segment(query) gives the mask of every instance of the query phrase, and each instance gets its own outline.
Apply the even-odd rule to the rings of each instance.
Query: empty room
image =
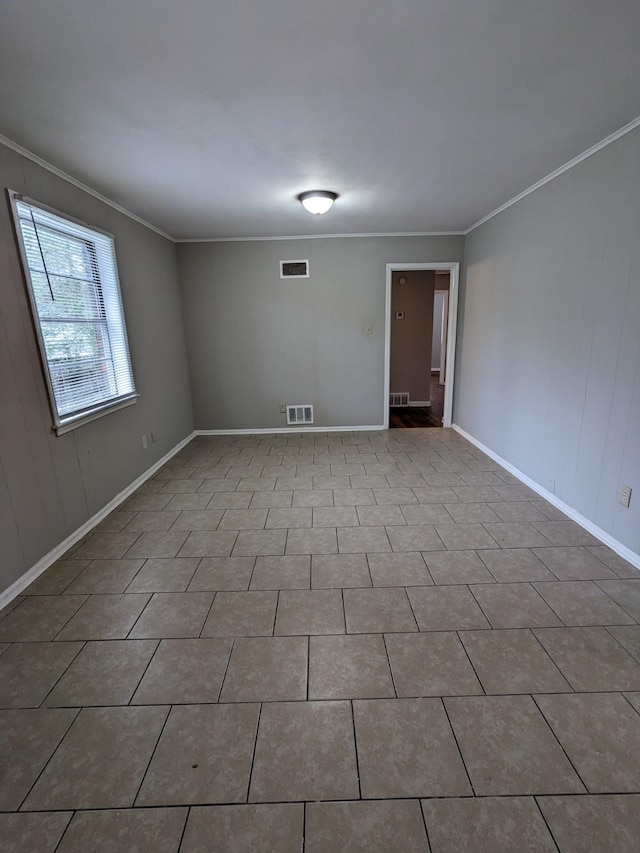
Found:
[[[14,853],[638,853],[640,836],[640,6],[631,0],[583,5],[571,0],[435,0],[207,3],[142,0],[4,0],[0,19],[0,849]]]

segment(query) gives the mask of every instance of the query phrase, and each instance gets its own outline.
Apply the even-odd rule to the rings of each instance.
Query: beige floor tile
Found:
[[[180,513],[176,510],[162,510],[160,511],[145,511],[137,512],[127,525],[121,529],[126,533],[135,532],[167,532],[178,517]]]
[[[422,805],[430,841],[432,853],[533,853],[556,853],[557,849],[533,798],[528,797],[436,799],[423,800]]]
[[[72,816],[70,812],[35,814],[0,814],[0,836],[3,840],[3,848],[6,853],[49,853],[54,853],[63,834]]]
[[[299,507],[333,506],[333,491],[330,489],[317,489],[313,490],[294,490],[293,496],[292,507]]]
[[[336,507],[345,506],[357,506],[362,507],[375,505],[375,500],[372,489],[350,489],[337,489],[333,491],[333,502]]]
[[[90,596],[77,612],[57,635],[55,640],[91,640],[124,639],[131,629],[151,598],[150,594],[108,594]]]
[[[377,505],[408,505],[417,503],[416,496],[411,488],[375,488],[374,486],[373,491]]]
[[[540,692],[552,693],[559,692],[570,692],[571,688],[545,650],[528,628],[488,631],[466,631],[461,633],[460,637],[477,674],[487,694],[514,694]],[[546,629],[550,631],[561,631],[566,629]]]
[[[204,479],[196,478],[189,478],[185,479],[179,478],[173,478],[167,481],[166,481],[162,488],[162,493],[169,493],[173,494],[184,493],[194,493],[198,491],[203,484]]]
[[[124,705],[128,704],[157,646],[157,640],[111,640],[88,642],[47,697],[45,704],[50,707],[61,706],[93,706]]]
[[[582,793],[584,788],[560,746],[530,696],[485,696],[481,697],[458,697],[444,699],[447,711],[475,791],[477,796],[558,793]],[[568,698],[559,695],[548,697],[553,700]]]
[[[171,495],[167,494],[151,494],[135,494],[122,508],[129,512],[150,511],[160,511],[164,509],[171,499]]]
[[[553,573],[558,580],[581,580],[614,578],[618,577],[584,547],[550,547],[533,549],[536,555]]]
[[[549,544],[547,539],[529,522],[523,521],[521,522],[510,522],[486,523],[483,525],[500,547],[505,548],[518,548],[543,547]]]
[[[127,593],[136,592],[185,592],[199,564],[199,558],[153,558],[147,560],[126,589]]]
[[[451,585],[475,583],[494,583],[493,577],[474,550],[468,551],[458,551],[428,552],[423,555],[433,579],[437,585]]]
[[[313,490],[337,490],[350,488],[351,480],[348,476],[342,475],[330,475],[314,475],[312,479],[312,486]]]
[[[451,523],[452,519],[451,515],[442,504],[432,503],[424,503],[424,504],[402,505],[401,509],[407,524],[412,525],[424,525],[440,523]],[[460,507],[460,504],[455,505]]]
[[[387,525],[393,526],[397,525],[406,526],[407,522],[399,506],[389,505],[384,506],[369,506],[357,507],[357,520],[360,525],[366,527],[366,526],[379,527]]]
[[[538,500],[539,496],[530,488],[522,484],[515,483],[500,486],[496,486],[494,490],[500,497],[504,501],[533,501]],[[504,477],[504,473],[500,476]]]
[[[43,572],[34,582],[30,584],[24,592],[25,595],[57,595],[63,592],[68,586],[89,564],[90,560],[59,560]]]
[[[214,638],[210,639],[169,639],[161,641],[132,699],[132,705],[214,703],[218,701],[221,686],[228,663],[233,641],[229,638]]]
[[[383,638],[379,633],[371,635],[315,636],[310,637],[309,656],[309,699],[319,699],[390,698],[396,697]]]
[[[633,693],[625,693],[624,695],[628,702],[634,707],[636,711],[640,714],[640,692]]]
[[[640,662],[640,626],[609,626],[607,629],[618,641],[636,660]]]
[[[4,655],[0,656],[0,708],[34,708],[38,707],[81,649],[82,643],[14,643]]]
[[[205,803],[238,803],[246,800],[254,744],[259,712],[259,704],[228,704],[224,705],[194,705],[173,707],[154,753],[136,801],[136,805],[173,805]]]
[[[428,853],[429,848],[417,800],[398,801],[314,803],[308,803],[305,836],[305,853]]]
[[[278,593],[274,591],[254,591],[246,592],[224,591],[217,594],[202,631],[202,637],[223,636],[233,637],[252,636],[272,636],[278,597]]]
[[[252,509],[263,508],[292,508],[293,490],[280,490],[272,492],[255,492],[251,499],[250,506]],[[247,493],[235,493],[240,497]],[[239,508],[247,508],[245,507],[236,507]]]
[[[416,587],[408,589],[407,593],[417,621],[420,631],[443,631],[481,629],[490,627],[483,613],[468,587],[461,585],[454,586],[424,587]]]
[[[211,531],[216,530],[223,516],[223,509],[198,509],[196,510],[182,510],[170,530],[175,531],[180,530],[184,531],[207,530]]]
[[[434,527],[447,550],[486,549],[493,549],[498,547],[496,542],[482,524],[466,523],[454,523],[450,524],[438,524]]]
[[[256,559],[255,557],[210,557],[201,559],[188,588],[189,591],[248,590]]]
[[[98,838],[101,849],[119,853],[126,850],[138,853],[177,853],[187,815],[187,808],[173,808],[171,809],[139,809],[80,812],[76,813],[66,833],[57,853],[80,853],[80,851],[95,849]]]
[[[401,588],[377,589],[347,589],[343,591],[347,633],[353,633],[412,632],[417,630],[415,619],[405,590]]]
[[[576,692],[584,692],[630,690],[640,690],[640,666],[604,628],[600,627],[578,628],[537,629],[535,634]],[[538,692],[552,692],[541,688]]]
[[[390,488],[386,477],[382,474],[378,474],[366,475],[355,475],[350,478],[351,487],[354,489],[366,489],[386,491]],[[389,503],[400,503],[400,501],[390,498]],[[345,484],[344,488],[348,488],[348,484]],[[408,502],[414,502],[410,500]]]
[[[256,509],[229,509],[225,510],[219,525],[219,530],[260,530],[264,529],[267,518],[268,509],[264,508]]]
[[[530,584],[524,583],[500,583],[491,585],[474,585],[470,588],[493,628],[525,628],[562,626],[560,619]]]
[[[308,637],[261,637],[259,638],[240,638],[235,641],[220,698],[220,702],[263,702],[305,700],[307,691]]]
[[[152,638],[183,638],[198,637],[209,612],[214,596],[213,592],[186,592],[182,593],[154,593],[150,601],[133,628],[129,636],[133,639]]]
[[[640,622],[640,575],[638,580],[612,580],[598,581],[597,585],[615,601],[630,615],[637,621]]]
[[[249,589],[255,590],[278,589],[310,589],[311,556],[307,555],[290,555],[292,556],[257,557]]]
[[[292,475],[294,476],[287,476],[283,475],[277,477],[275,489],[283,491],[304,490],[313,488],[313,482],[312,475],[302,476]]]
[[[351,799],[359,797],[359,791],[352,716],[350,703],[346,701],[324,702],[310,702],[268,703],[263,705],[258,733],[249,797],[250,802],[302,801],[324,799]]]
[[[382,587],[433,585],[433,581],[421,553],[405,552],[403,553],[376,553],[368,555],[368,560],[373,586]]]
[[[541,810],[563,853],[614,853],[635,853],[640,847],[640,795],[616,795],[600,796],[596,795],[588,797],[539,797],[538,802]]]
[[[454,486],[453,491],[460,501],[472,503],[485,502],[495,502],[500,500],[500,497],[492,487],[487,485],[476,485],[474,486]],[[462,471],[469,470],[463,468]]]
[[[343,605],[341,591],[337,589],[316,589],[312,590],[284,590],[280,592],[274,634],[279,635],[343,634],[345,630]]]
[[[282,529],[272,529],[268,530],[240,530],[232,552],[233,556],[258,556],[283,555],[285,551],[285,544],[287,540],[287,531]],[[308,531],[292,531],[292,533],[306,532]]]
[[[372,585],[366,554],[339,554],[337,555],[313,555],[311,567],[311,588],[331,588],[368,587]]]
[[[65,590],[65,594],[88,594],[111,593],[123,593],[143,565],[144,559],[123,559],[119,560],[93,560],[88,565]]]
[[[607,566],[613,570],[618,577],[623,578],[638,579],[638,569],[609,548],[603,545],[595,545],[593,546],[588,546],[588,550],[602,562]]]
[[[22,599],[18,603],[0,622],[0,641],[16,642],[51,641],[87,600],[87,596],[42,596],[28,596]]]
[[[357,514],[354,506],[349,506],[327,507],[319,506],[312,509],[313,525],[314,528],[330,528],[356,526],[357,527],[359,523]]]
[[[143,708],[89,708],[81,711],[23,805],[25,810],[126,808],[131,806],[148,762],[169,710],[165,707]]]
[[[1,656],[10,648],[11,644],[9,643],[0,643],[0,656]]]
[[[544,521],[550,520],[532,502],[524,501],[504,501],[500,503],[490,504],[488,505],[503,522]]]
[[[362,797],[366,799],[430,796],[462,796],[472,794],[471,787],[440,700],[434,699],[354,700],[353,708]]]
[[[382,527],[369,527],[338,528],[338,549],[340,553],[356,553],[379,552],[387,552],[391,551],[391,547],[387,533],[386,528]]]
[[[205,478],[205,479],[199,490],[202,493],[209,493],[211,498],[211,493],[235,492],[239,485],[240,481],[240,477],[225,477],[222,470],[219,476]],[[254,491],[251,489],[243,489],[243,491]]]
[[[553,581],[554,576],[531,550],[522,548],[517,549],[485,550],[479,551],[479,557],[486,565],[497,582],[501,583],[516,582]]]
[[[207,492],[202,493],[187,494],[180,494],[174,495],[166,505],[165,509],[168,511],[199,510],[203,510],[208,507],[215,509],[221,506],[213,500],[220,495],[212,495]]]
[[[563,582],[544,582],[534,584],[535,588],[565,624],[571,626],[602,625],[606,624],[615,625],[634,624],[634,619],[616,603],[592,581],[565,581]]]
[[[429,524],[424,525],[387,527],[386,529],[393,551],[397,552],[418,551],[433,551],[444,550],[444,546],[433,525]]]
[[[598,545],[599,541],[593,536],[573,521],[566,520],[558,521],[534,522],[534,526],[553,544],[559,546],[589,546]]]
[[[268,510],[268,514],[266,524],[266,529],[311,528],[312,524],[312,508],[308,507],[282,508],[273,507]],[[258,493],[261,494],[269,494],[267,493]]]
[[[0,756],[11,756],[11,762],[3,761],[3,771],[0,775],[0,810],[17,810],[47,762],[56,749],[78,713],[76,709],[47,709],[45,710],[12,710],[0,711]]]
[[[550,726],[587,787],[590,793],[612,793],[637,792],[640,788],[640,764],[637,759],[640,752],[640,717],[619,693],[586,693],[585,694],[536,696],[536,700]]]
[[[93,533],[89,539],[76,550],[73,555],[74,559],[119,559],[125,555],[142,534],[134,532],[119,532],[115,533]],[[133,554],[129,557],[141,556]]]
[[[147,558],[176,557],[187,538],[187,532],[180,530],[173,530],[166,533],[161,533],[149,532],[141,533],[134,545],[127,552],[127,557],[130,558],[142,557]]]
[[[419,634],[388,634],[385,640],[396,690],[398,697],[420,697],[482,694],[482,688],[466,655],[460,640],[455,632],[431,632]]]
[[[275,489],[276,479],[275,477],[242,477],[237,488],[238,491],[250,491],[254,492],[261,491],[272,491]]]
[[[191,808],[183,841],[180,849],[182,853],[204,853],[208,851],[229,851],[235,853],[255,853],[259,850],[270,851],[274,853],[300,853],[303,847],[304,805],[289,804],[274,804],[198,807]]]
[[[190,557],[224,557],[230,555],[238,537],[237,531],[196,531],[189,533],[183,545],[178,554],[179,558]]]
[[[415,488],[412,490],[417,499],[420,504],[449,504],[461,501],[451,487],[447,486],[430,486],[426,488]]]
[[[461,503],[444,505],[450,518],[440,518],[436,521],[443,523],[450,523],[452,518],[455,523],[470,523],[501,522],[500,517],[491,508],[488,504],[483,502],[473,503]],[[492,506],[499,506],[496,503]],[[541,516],[543,520],[545,516]]]

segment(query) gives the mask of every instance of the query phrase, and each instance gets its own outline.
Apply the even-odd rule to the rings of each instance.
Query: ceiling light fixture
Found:
[[[337,193],[329,191],[314,190],[301,193],[297,197],[305,209],[309,212],[316,215],[323,214],[329,211],[335,201],[338,197]]]

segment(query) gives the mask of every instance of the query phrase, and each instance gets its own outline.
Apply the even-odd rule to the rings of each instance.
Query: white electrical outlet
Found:
[[[622,484],[620,488],[618,500],[619,504],[627,508],[629,507],[632,490],[630,486]]]
[[[155,435],[154,432],[150,432],[151,443],[155,444],[157,440]]]
[[[147,437],[146,434],[143,434],[142,437],[142,448],[146,450],[148,445],[147,441]]]
[[[286,404],[284,403],[280,403],[279,406],[279,411],[281,414],[285,414],[286,412]]]

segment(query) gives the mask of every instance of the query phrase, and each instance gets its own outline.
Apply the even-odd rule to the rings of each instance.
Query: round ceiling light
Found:
[[[309,212],[316,215],[323,214],[329,211],[335,201],[338,197],[337,193],[329,191],[314,190],[301,193],[297,197],[305,209]]]

